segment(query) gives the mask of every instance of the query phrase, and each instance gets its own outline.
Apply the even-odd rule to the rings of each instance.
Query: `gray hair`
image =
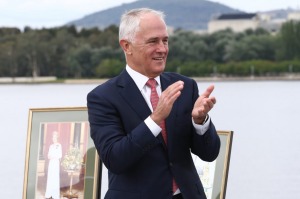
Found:
[[[140,21],[143,15],[149,13],[151,13],[158,16],[159,17],[164,21],[165,15],[163,12],[147,8],[137,8],[139,9],[134,9],[127,12],[122,15],[119,30],[119,41],[123,39],[133,42],[135,37],[135,35],[139,30]]]

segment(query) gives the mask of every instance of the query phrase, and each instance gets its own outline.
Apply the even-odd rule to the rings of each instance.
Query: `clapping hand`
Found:
[[[196,101],[194,105],[194,107],[192,111],[192,117],[195,123],[198,124],[203,124],[209,111],[213,108],[215,103],[216,103],[216,98],[214,97],[210,97],[210,96],[214,89],[214,86],[212,85],[208,87],[205,92],[202,93]]]

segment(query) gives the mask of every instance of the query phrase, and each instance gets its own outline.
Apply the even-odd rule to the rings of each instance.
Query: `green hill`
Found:
[[[86,16],[80,19],[69,22],[67,25],[74,25],[81,28],[88,28],[97,27],[101,29],[108,27],[110,25],[118,25],[119,23],[120,17],[125,11],[130,9],[144,7],[151,8],[159,10],[164,11],[166,15],[166,21],[169,26],[176,28],[180,28],[188,30],[205,29],[207,28],[207,24],[210,19],[215,16],[224,13],[231,13],[242,12],[229,7],[222,4],[209,1],[205,0],[141,0],[135,2],[121,5],[116,7],[94,13]]]

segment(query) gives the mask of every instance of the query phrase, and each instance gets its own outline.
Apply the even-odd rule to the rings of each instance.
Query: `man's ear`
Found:
[[[126,54],[132,55],[130,54],[132,54],[131,49],[130,43],[126,40],[122,39],[123,40],[119,40],[121,41],[119,42],[121,47],[125,53]]]

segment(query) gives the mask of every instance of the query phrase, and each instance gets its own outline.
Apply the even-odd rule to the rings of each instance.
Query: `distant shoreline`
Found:
[[[0,85],[3,84],[41,84],[54,83],[75,84],[101,84],[107,81],[110,78],[90,79],[58,79],[55,77],[39,77],[35,78],[29,77],[18,77],[14,78],[4,77],[5,78],[0,78]],[[243,81],[300,81],[300,74],[295,75],[273,76],[259,76],[237,77],[190,77],[193,79],[198,82],[221,82],[238,81],[236,82]]]
[[[197,82],[218,82],[243,81],[300,81],[300,75],[292,75],[288,76],[273,76],[253,77],[190,77],[193,79]],[[69,84],[101,84],[108,80],[109,79],[68,79],[64,81],[64,83]]]
[[[259,76],[241,77],[190,77],[192,78],[196,81],[198,82],[209,81],[221,82],[232,81],[300,81],[300,75],[288,75],[284,76]]]

